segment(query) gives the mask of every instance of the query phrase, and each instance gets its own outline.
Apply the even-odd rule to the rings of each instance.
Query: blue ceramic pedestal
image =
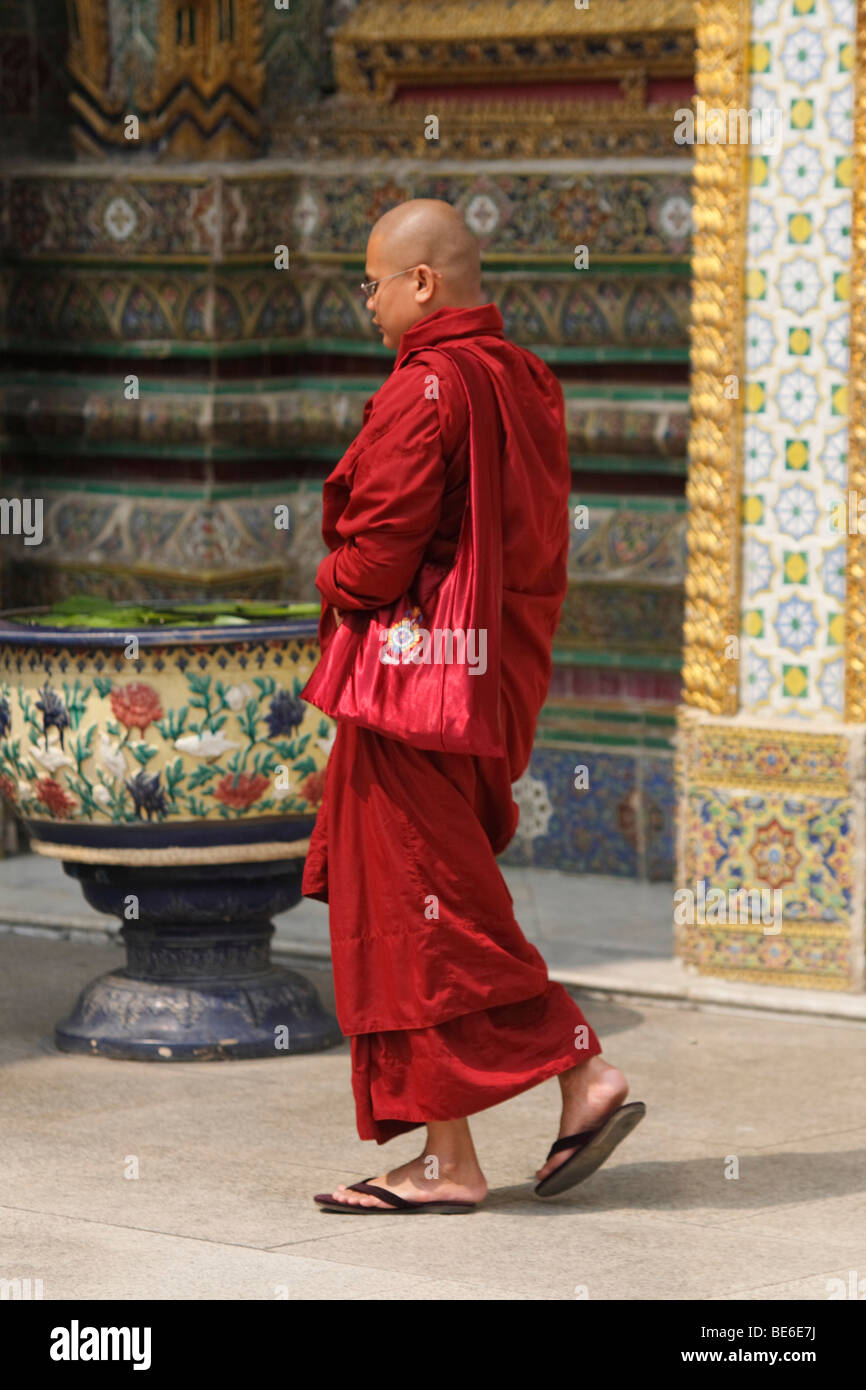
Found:
[[[120,917],[127,954],[127,967],[109,972],[86,985],[69,1016],[55,1027],[55,1042],[62,1051],[141,1061],[196,1061],[290,1056],[336,1046],[344,1040],[336,1020],[325,1011],[313,986],[299,973],[271,964],[272,916],[295,905],[301,897],[302,858],[260,863],[138,868],[64,862],[65,871],[80,882],[87,901],[98,911]]]

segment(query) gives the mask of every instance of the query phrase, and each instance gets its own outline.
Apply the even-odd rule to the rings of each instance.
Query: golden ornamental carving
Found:
[[[107,91],[110,75],[110,37],[108,9],[108,0],[70,0],[68,7],[68,22],[69,44],[67,63],[70,73],[92,98],[101,99]]]
[[[622,75],[642,66],[656,73],[691,75],[694,59],[694,0],[602,0],[582,11],[560,0],[521,0],[520,4],[504,5],[498,0],[447,0],[432,11],[426,0],[365,0],[334,35],[334,69],[341,93],[370,94],[381,100],[391,100],[397,87],[432,81],[441,84],[557,81],[575,77],[582,70],[590,77]]]
[[[737,665],[728,639],[740,633],[740,502],[742,463],[742,388],[744,373],[744,277],[748,187],[748,144],[695,144],[693,172],[693,290],[691,336],[691,425],[689,442],[688,509],[683,666],[684,702],[714,714],[734,714],[738,708]],[[748,0],[698,0],[696,89],[708,107],[748,109],[750,12]],[[739,385],[735,398],[728,399],[724,383],[733,376]]]
[[[618,103],[561,101],[524,102],[516,122],[514,104],[494,97],[469,101],[436,97],[434,109],[439,121],[439,139],[430,141],[425,134],[425,116],[429,106],[416,102],[390,106],[358,99],[312,109],[308,107],[287,110],[273,134],[273,151],[298,157],[413,157],[434,160],[458,157],[468,159],[636,156],[679,157],[690,164],[693,147],[674,143],[671,134],[681,101],[644,105],[640,90],[630,85]]]
[[[520,0],[520,4],[504,4],[499,0],[443,0],[432,12],[427,0],[364,0],[342,24],[339,33],[357,40],[420,38],[435,32],[436,37],[486,40],[492,36],[535,37],[554,42],[559,37],[694,29],[695,0],[595,0],[583,11],[555,0]]]
[[[856,501],[866,495],[866,297],[866,190],[863,183],[866,163],[866,59],[866,0],[860,0],[857,6],[856,61],[854,85],[854,182],[852,206],[852,256],[850,286],[848,465],[847,494],[853,493]],[[845,622],[846,644],[845,719],[854,723],[866,723],[866,538],[859,530],[859,509],[855,509],[858,525],[850,525],[849,498],[846,494],[846,605]]]
[[[73,82],[69,100],[76,117],[72,132],[77,149],[96,156],[111,148],[138,149],[182,159],[244,158],[260,153],[263,129],[258,109],[264,89],[262,5],[236,0],[160,0],[157,24],[157,42],[152,67],[142,78],[132,98],[120,92],[112,82],[111,21],[107,0],[75,0],[71,7],[68,66]],[[126,125],[129,115],[138,118],[138,139],[131,139]]]

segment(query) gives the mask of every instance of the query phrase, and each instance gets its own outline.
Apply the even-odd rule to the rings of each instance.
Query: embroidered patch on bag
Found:
[[[383,637],[383,646],[380,659],[387,662],[398,662],[406,659],[406,655],[417,647],[423,640],[420,629],[421,609],[416,605],[405,613],[403,617],[391,625]]]

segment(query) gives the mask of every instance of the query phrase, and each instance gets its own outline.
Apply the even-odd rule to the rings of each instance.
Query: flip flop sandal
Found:
[[[475,1210],[479,1204],[475,1202],[452,1200],[430,1201],[411,1201],[365,1180],[350,1186],[348,1190],[360,1192],[375,1196],[389,1203],[389,1208],[376,1207],[350,1203],[334,1199],[332,1194],[317,1194],[313,1200],[320,1204],[323,1211],[342,1211],[365,1214],[405,1214],[417,1212],[430,1212],[442,1214],[461,1214]]]
[[[618,1145],[634,1128],[647,1112],[644,1102],[634,1102],[622,1106],[615,1110],[600,1127],[574,1135],[562,1137],[554,1142],[547,1156],[548,1161],[555,1153],[575,1147],[576,1152],[536,1186],[533,1191],[540,1197],[555,1196],[580,1183],[596,1171]]]

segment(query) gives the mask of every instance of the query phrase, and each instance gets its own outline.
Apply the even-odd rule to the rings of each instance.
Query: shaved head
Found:
[[[480,246],[461,215],[454,207],[444,201],[432,199],[414,199],[406,202],[388,211],[374,225],[370,238],[387,257],[402,266],[425,263],[440,271],[449,290],[477,297],[480,292]]]
[[[377,284],[366,305],[374,314],[373,322],[383,335],[384,346],[397,348],[402,334],[420,318],[445,308],[477,307],[481,302],[481,247],[456,208],[441,200],[414,198],[389,210],[374,223],[367,246],[365,279]]]

